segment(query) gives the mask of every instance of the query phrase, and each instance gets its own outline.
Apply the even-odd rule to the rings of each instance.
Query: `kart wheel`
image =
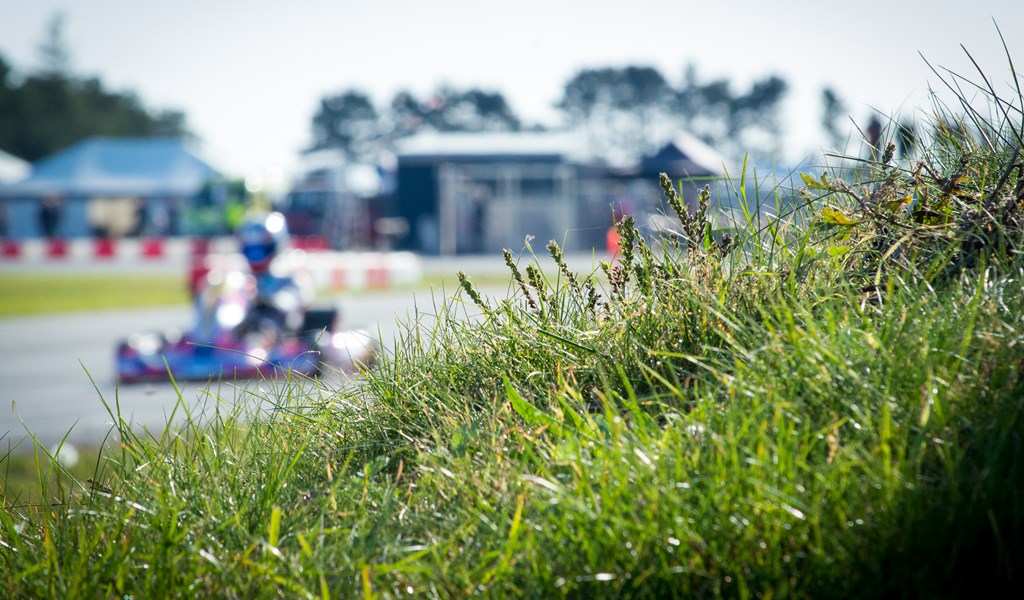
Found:
[[[334,330],[335,323],[338,313],[337,309],[333,308],[322,308],[320,309],[310,309],[305,313],[303,323],[299,333],[300,338],[306,341],[312,345],[318,343],[321,338]]]

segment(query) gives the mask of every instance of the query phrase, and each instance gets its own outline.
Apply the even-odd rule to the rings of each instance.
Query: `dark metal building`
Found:
[[[402,141],[397,154],[397,190],[391,210],[392,216],[406,220],[409,234],[398,242],[402,248],[433,254],[490,253],[505,247],[521,250],[527,236],[533,236],[542,247],[550,238],[563,243],[570,249],[579,249],[603,238],[603,228],[597,237],[581,233],[592,226],[587,217],[586,204],[600,200],[599,180],[604,171],[587,156],[585,144],[576,135],[560,133],[424,133]]]

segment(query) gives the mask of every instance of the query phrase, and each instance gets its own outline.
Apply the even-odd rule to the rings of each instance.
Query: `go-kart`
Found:
[[[116,379],[123,383],[176,380],[240,379],[280,376],[289,373],[313,376],[332,370],[352,372],[371,367],[380,345],[366,331],[358,329],[339,329],[338,309],[332,308],[308,309],[302,316],[302,325],[297,328],[287,328],[270,312],[263,313],[261,307],[252,305],[253,300],[238,284],[228,285],[214,295],[209,306],[199,307],[197,323],[189,332],[145,332],[132,335],[118,344],[116,355]]]

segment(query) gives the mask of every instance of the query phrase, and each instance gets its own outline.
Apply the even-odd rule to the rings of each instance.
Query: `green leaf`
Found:
[[[800,173],[800,177],[810,190],[828,190],[829,186],[826,174],[823,171],[820,180],[809,174],[805,173]]]
[[[275,548],[278,544],[281,518],[281,508],[275,505],[272,510],[270,522],[268,530],[268,545]]]
[[[833,257],[841,256],[850,252],[852,247],[848,246],[836,246],[828,249],[828,254]]]
[[[531,427],[537,428],[546,425],[550,426],[554,432],[560,431],[560,423],[553,417],[545,413],[523,398],[513,387],[507,377],[503,377],[506,393],[514,411]]]
[[[820,216],[821,221],[828,224],[843,225],[849,226],[858,224],[860,221],[853,219],[837,209],[830,207],[826,207],[822,209]]]

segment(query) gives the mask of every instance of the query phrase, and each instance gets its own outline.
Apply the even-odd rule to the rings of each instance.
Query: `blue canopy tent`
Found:
[[[27,176],[30,170],[30,164],[1,150],[0,151],[0,190],[6,185],[22,179]]]
[[[176,138],[90,138],[36,163],[28,177],[0,189],[0,200],[7,205],[8,235],[15,238],[37,237],[41,235],[55,235],[61,237],[83,237],[112,226],[103,224],[103,218],[124,221],[125,210],[134,212],[132,229],[139,231],[156,226],[156,233],[174,233],[175,215],[216,173],[215,169],[193,153],[184,140]]]

